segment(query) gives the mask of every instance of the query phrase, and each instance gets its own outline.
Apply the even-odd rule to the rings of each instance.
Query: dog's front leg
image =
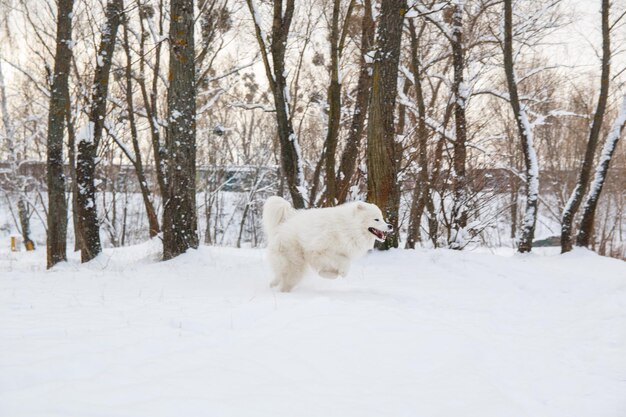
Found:
[[[340,275],[338,270],[327,268],[329,269],[322,269],[318,271],[318,273],[321,277],[329,279],[335,279]]]
[[[347,256],[343,255],[338,255],[337,258],[337,266],[338,274],[343,277],[347,277],[350,267],[350,260]]]
[[[323,253],[318,259],[317,271],[320,276],[330,279],[335,279],[339,276],[346,277],[349,270],[349,258],[342,254],[330,253]]]

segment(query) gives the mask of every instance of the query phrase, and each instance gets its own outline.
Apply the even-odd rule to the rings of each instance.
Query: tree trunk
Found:
[[[510,237],[513,241],[517,235],[517,227],[518,207],[519,191],[518,186],[518,182],[516,177],[510,174],[510,179],[509,183],[510,189],[510,212],[511,220]]]
[[[610,41],[609,11],[610,5],[609,0],[602,0],[602,9],[601,13],[602,25],[602,37],[603,41],[602,50],[601,78],[600,93],[590,132],[584,159],[573,191],[565,207],[562,215],[561,236],[561,253],[565,253],[571,251],[572,247],[572,242],[571,238],[573,221],[585,194],[591,176],[592,166],[608,99],[611,54]]]
[[[466,114],[467,87],[464,82],[464,71],[465,63],[463,37],[463,4],[458,0],[453,6],[452,19],[452,36],[451,41],[453,60],[454,79],[453,84],[453,101],[455,121],[455,140],[453,146],[454,153],[453,160],[453,206],[451,215],[452,233],[448,243],[451,249],[462,249],[464,245],[462,234],[467,222],[467,207],[468,199],[467,192],[466,163],[467,151],[466,147],[467,137]]]
[[[338,179],[335,172],[336,158],[336,151],[337,147],[342,113],[341,86],[342,79],[340,73],[339,64],[344,46],[348,26],[347,22],[351,15],[356,0],[351,0],[348,6],[343,24],[343,28],[340,34],[339,30],[340,0],[334,0],[330,38],[330,54],[331,58],[330,83],[328,90],[328,103],[329,107],[328,118],[327,135],[324,147],[325,151],[324,154],[326,186],[326,190],[324,194],[323,205],[329,206],[333,206],[338,203],[337,194],[337,183]]]
[[[99,233],[100,229],[98,220],[96,204],[96,190],[95,181],[97,150],[102,135],[106,113],[106,106],[108,91],[109,77],[115,45],[117,32],[123,11],[123,0],[112,0],[107,4],[106,13],[106,20],[97,54],[96,66],[89,112],[89,122],[79,136],[77,161],[78,205],[78,218],[81,246],[81,262],[87,262],[97,256],[102,250]]]
[[[174,258],[189,249],[198,247],[195,182],[196,172],[195,164],[196,160],[196,91],[194,37],[194,0],[171,0],[170,43],[170,61],[168,99],[168,130],[167,143],[168,165],[168,199],[164,204],[163,231],[164,260]]]
[[[426,118],[426,107],[423,94],[420,67],[418,55],[419,43],[415,27],[412,20],[409,20],[409,30],[411,42],[411,63],[418,110],[418,125],[417,130],[419,145],[418,157],[419,165],[419,170],[414,191],[407,234],[406,248],[414,248],[416,242],[421,240],[421,220],[430,190],[427,150],[428,135],[425,118]]]
[[[204,242],[207,245],[211,245],[212,243],[210,222],[213,202],[214,201],[213,197],[209,198],[208,196],[208,192],[205,188],[204,196],[206,225],[205,231]]]
[[[387,249],[398,246],[399,237],[397,232],[400,189],[397,178],[400,149],[395,140],[394,112],[397,93],[398,70],[404,15],[406,11],[406,0],[389,0],[381,3],[380,20],[377,35],[377,47],[376,56],[373,68],[369,123],[367,140],[368,196],[368,201],[378,205],[394,228],[396,233],[389,235],[386,241],[381,244],[377,243],[378,249]]]
[[[432,187],[431,188],[431,192],[426,195],[426,208],[428,212],[429,234],[429,238],[435,248],[439,246],[438,236],[439,230],[439,220],[437,217],[438,213],[436,210],[433,196]],[[433,157],[433,162],[432,169],[429,176],[429,183],[434,185],[440,183],[444,145],[447,140],[444,133],[443,133],[442,133],[440,138],[438,139]],[[452,115],[453,106],[448,105],[443,118],[442,128],[442,132],[446,131],[446,128]]]
[[[30,213],[27,205],[24,199],[20,198],[18,202],[18,209],[19,217],[22,233],[23,243],[27,251],[31,251],[35,249],[35,245],[30,236]]]
[[[294,11],[294,0],[287,0],[283,12],[283,0],[273,0],[273,19],[270,52],[272,60],[271,68],[266,43],[260,24],[259,17],[252,0],[246,0],[253,18],[257,40],[259,44],[268,81],[273,95],[276,112],[278,134],[280,145],[280,157],[282,172],[287,181],[287,185],[295,208],[305,208],[305,180],[299,143],[293,127],[289,104],[289,95],[288,86],[286,81],[285,56],[289,31]]]
[[[590,190],[583,206],[583,212],[578,233],[576,242],[577,246],[588,247],[593,234],[595,214],[598,200],[600,196],[613,155],[626,123],[626,96],[624,96],[620,109],[605,142]]]
[[[517,249],[520,253],[531,252],[537,216],[539,185],[539,170],[537,157],[533,143],[533,131],[528,119],[526,109],[522,106],[518,94],[513,58],[512,0],[504,0],[504,66],[507,82],[510,102],[518,128],[526,170],[526,206],[524,215],[522,220],[520,238]]]
[[[341,113],[341,86],[339,78],[339,60],[340,56],[339,43],[339,26],[340,0],[334,0],[330,38],[330,85],[328,89],[328,103],[329,107],[327,133],[325,144],[325,154],[324,152],[326,185],[325,198],[323,204],[326,206],[332,206],[336,204],[336,197],[335,156],[339,132]]]
[[[239,231],[237,240],[236,245],[237,248],[241,248],[241,241],[245,225],[246,217],[247,217],[250,205],[250,204],[249,200],[245,205],[244,211],[243,212],[241,221],[239,227]]]
[[[139,85],[146,114],[147,120],[150,126],[150,136],[155,166],[155,170],[161,198],[163,202],[167,201],[168,196],[166,173],[167,166],[164,147],[162,145],[159,124],[157,123],[158,115],[158,110],[156,98],[158,94],[158,79],[160,68],[160,60],[162,43],[160,41],[155,48],[155,61],[153,65],[153,70],[152,89],[149,94],[146,84],[146,71],[145,73],[146,61],[145,44],[148,31],[144,26],[143,20],[152,18],[140,13],[140,18],[141,32],[139,44],[139,64],[140,72],[137,81]],[[159,14],[162,15],[162,0],[159,4]]]
[[[69,105],[68,81],[72,52],[70,47],[72,36],[71,18],[73,13],[73,0],[58,0],[56,46],[54,72],[51,89],[48,120],[47,155],[48,216],[47,251],[47,269],[66,259],[67,217],[67,205],[65,197],[65,182],[63,158],[63,142],[66,112]]]
[[[126,81],[126,95],[128,111],[128,116],[134,153],[134,161],[132,161],[137,177],[148,219],[149,229],[149,237],[155,237],[160,231],[157,215],[154,207],[144,171],[136,124],[135,120],[132,85],[132,63],[130,47],[128,39],[128,31],[125,23],[123,32],[124,46],[127,61],[125,69]]]
[[[30,251],[35,249],[34,243],[30,238],[30,214],[25,199],[25,184],[18,172],[18,157],[15,146],[15,130],[9,114],[4,76],[1,65],[0,66],[0,104],[5,134],[5,138],[9,155],[10,169],[11,173],[9,175],[10,181],[18,195],[18,215],[25,248]],[[10,199],[7,203],[11,204]]]
[[[372,15],[372,9],[371,0],[364,0],[364,14],[362,23],[360,57],[360,69],[357,87],[355,103],[352,120],[345,146],[337,173],[336,185],[337,193],[337,201],[340,204],[345,202],[354,176],[359,149],[367,115],[370,95],[371,77],[370,72],[371,68],[365,59],[365,54],[369,52],[374,42],[375,24]]]
[[[76,142],[75,129],[72,120],[72,112],[70,107],[68,104],[66,112],[66,117],[68,136],[68,159],[71,184],[70,193],[71,191],[71,204],[72,220],[74,232],[74,252],[79,251],[81,247],[78,220],[76,213],[78,213],[78,193],[76,167]]]

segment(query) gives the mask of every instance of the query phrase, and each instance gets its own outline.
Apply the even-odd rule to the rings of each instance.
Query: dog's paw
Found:
[[[321,277],[329,279],[336,279],[340,274],[340,272],[336,270],[333,270],[326,269],[318,271],[318,273]]]

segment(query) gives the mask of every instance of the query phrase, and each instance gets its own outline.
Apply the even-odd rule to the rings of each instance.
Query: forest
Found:
[[[379,205],[396,230],[379,248],[444,248],[457,249],[513,247],[523,254],[538,246],[559,246],[563,254],[578,245],[612,257],[625,259],[626,149],[619,140],[626,122],[623,49],[625,8],[622,3],[600,0],[588,11],[589,33],[572,41],[571,28],[580,18],[565,0],[139,0],[1,0],[0,51],[0,148],[1,230],[4,235],[17,234],[25,248],[47,249],[47,267],[67,259],[67,252],[80,250],[83,263],[99,255],[104,247],[130,246],[156,236],[163,240],[163,259],[172,258],[201,244],[243,247],[262,247],[261,209],[269,195],[284,195],[297,208],[326,207],[364,199]]]
[[[625,417],[626,411],[626,148],[622,138],[626,122],[626,0],[0,0],[0,416],[5,417],[460,417]]]

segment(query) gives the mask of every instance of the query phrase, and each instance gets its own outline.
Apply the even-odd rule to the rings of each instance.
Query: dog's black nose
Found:
[[[387,224],[387,227],[389,231],[392,231],[393,230],[393,226],[391,224]]]

